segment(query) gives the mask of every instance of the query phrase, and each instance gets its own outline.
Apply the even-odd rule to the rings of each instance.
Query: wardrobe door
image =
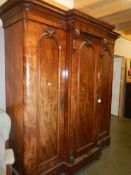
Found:
[[[112,56],[112,52],[109,47],[106,40],[104,40],[105,44],[102,47],[101,55],[99,60],[98,77],[99,88],[98,95],[98,122],[99,126],[98,133],[98,143],[102,146],[103,145],[109,144],[110,140],[109,134],[110,126],[110,118],[111,100],[112,82],[112,63],[113,61]]]
[[[96,97],[97,75],[97,61],[98,45],[98,41],[96,38],[83,34],[80,35],[80,36],[74,39],[73,44],[72,64],[71,65],[71,117],[70,142],[70,160],[72,161],[76,158],[81,156],[86,153],[87,153],[96,146],[96,113]]]
[[[43,33],[39,36],[37,47],[37,72],[38,70],[37,77],[37,88],[38,92],[37,93],[37,124],[38,128],[37,133],[38,131],[37,146],[37,156],[38,162],[39,172],[42,172],[48,170],[53,167],[57,165],[59,168],[60,163],[64,161],[64,153],[65,149],[64,147],[65,137],[64,139],[65,134],[64,132],[66,128],[65,125],[65,114],[64,116],[65,110],[65,87],[66,73],[65,66],[66,40],[66,36],[65,32],[59,29],[50,28],[45,26],[42,26]]]

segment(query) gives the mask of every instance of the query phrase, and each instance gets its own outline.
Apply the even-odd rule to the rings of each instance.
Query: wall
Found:
[[[117,38],[115,45],[115,49],[114,54],[117,55],[122,56],[126,58],[131,58],[131,41],[127,40],[123,38],[119,38],[118,40]]]
[[[4,31],[1,25],[0,27],[0,109],[1,107],[4,111],[5,109],[5,61],[4,46]]]

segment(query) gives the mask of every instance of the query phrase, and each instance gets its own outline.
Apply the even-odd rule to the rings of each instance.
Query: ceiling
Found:
[[[131,40],[131,0],[42,0],[44,1],[66,10],[71,9],[69,8],[74,8],[79,10],[94,17],[104,21],[110,24],[115,26],[115,30],[119,33],[125,38],[129,40]],[[0,5],[4,2],[7,0],[0,0]]]

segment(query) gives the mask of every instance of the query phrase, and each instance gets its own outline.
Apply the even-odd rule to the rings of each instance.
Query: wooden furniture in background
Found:
[[[125,115],[127,118],[131,118],[131,105],[130,107],[131,101],[131,59],[129,58],[127,58],[126,61],[126,98],[125,111]]]
[[[131,83],[126,83],[126,98],[125,102],[126,100],[125,105],[125,117],[130,118],[131,118]]]
[[[6,175],[12,175],[12,170],[11,166],[13,166],[9,164],[7,165],[6,166]],[[5,149],[9,149],[9,141],[7,141],[5,145]]]
[[[13,168],[17,174],[24,175],[39,175],[37,174],[49,175],[72,174],[86,164],[100,157],[101,147],[109,144],[110,140],[109,132],[110,124],[111,91],[112,87],[112,69],[114,42],[118,35],[112,31],[113,27],[84,14],[76,10],[65,11],[43,2],[39,0],[23,0],[19,1],[15,0],[10,0],[1,7],[0,16],[2,18],[5,31],[6,67],[6,82],[7,112],[11,115],[13,125],[10,139],[10,143],[15,151],[16,162]]]

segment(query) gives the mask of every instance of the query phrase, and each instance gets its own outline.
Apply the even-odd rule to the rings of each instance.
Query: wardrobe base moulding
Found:
[[[102,139],[103,140],[98,141],[98,146],[102,148],[103,148],[110,145],[110,136],[108,136]]]
[[[65,162],[61,163],[55,167],[54,167],[51,169],[43,173],[38,173],[41,175],[52,175],[52,174],[56,175],[60,174],[61,175],[74,175],[75,171],[76,172],[91,162],[96,161],[100,159],[101,151],[101,149],[100,148],[96,148],[90,152],[86,154],[85,154],[74,161],[76,162],[72,164]],[[20,175],[13,167],[13,171],[12,175]]]

